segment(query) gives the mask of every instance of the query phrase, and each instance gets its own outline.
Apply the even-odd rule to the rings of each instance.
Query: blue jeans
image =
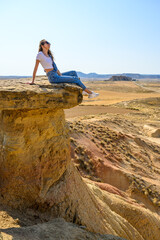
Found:
[[[83,90],[86,89],[86,86],[82,83],[78,77],[77,73],[75,72],[77,71],[73,71],[63,72],[62,75],[64,76],[59,76],[57,72],[57,70],[58,70],[56,65],[54,61],[53,64],[54,69],[50,71],[47,73],[48,79],[50,83],[74,83],[81,87]]]

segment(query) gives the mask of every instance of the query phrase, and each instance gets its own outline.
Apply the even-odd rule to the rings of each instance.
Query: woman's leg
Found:
[[[86,89],[86,86],[82,83],[78,77],[74,76],[60,76],[57,74],[53,74],[55,75],[51,75],[49,78],[50,83],[74,83],[78,85],[84,90]]]
[[[74,76],[78,77],[77,72],[75,71],[66,71],[68,72],[63,72],[62,75]]]
[[[50,84],[51,83],[64,83],[66,82],[71,83],[75,83],[81,87],[82,87],[83,90],[89,94],[90,94],[92,93],[93,92],[88,89],[86,87],[80,80],[77,75],[76,71],[70,71],[62,73],[63,77],[58,75],[57,72],[53,71],[52,71],[47,74]],[[74,75],[71,77],[67,77],[67,75]]]
[[[73,70],[71,71],[63,72],[62,75],[74,76],[78,77],[77,72]],[[83,87],[83,90],[89,94],[90,94],[92,93],[93,92],[88,89],[86,88],[84,89]],[[80,78],[79,79],[80,81]]]

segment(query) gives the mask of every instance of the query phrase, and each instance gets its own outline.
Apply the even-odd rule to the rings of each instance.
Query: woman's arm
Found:
[[[62,75],[58,69],[57,71],[58,75],[62,76],[60,75]]]
[[[34,82],[34,81],[38,67],[40,61],[37,59],[35,65],[33,73],[32,82],[29,84],[33,84]]]

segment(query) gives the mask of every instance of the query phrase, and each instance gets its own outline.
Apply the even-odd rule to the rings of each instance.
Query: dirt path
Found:
[[[152,91],[156,93],[160,93],[160,90],[155,90],[155,88],[147,87],[142,85],[142,82],[141,84],[136,82],[134,82],[135,84],[136,85],[144,89]]]

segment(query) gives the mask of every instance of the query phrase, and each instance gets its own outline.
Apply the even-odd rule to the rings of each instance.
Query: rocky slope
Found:
[[[26,85],[25,80],[11,80],[0,85],[1,130],[0,135],[1,144],[0,167],[0,195],[1,211],[9,207],[18,213],[21,218],[13,222],[14,229],[6,229],[5,224],[5,214],[1,216],[2,225],[1,236],[7,237],[3,239],[44,239],[42,232],[46,239],[119,239],[118,237],[129,240],[145,240],[150,239],[157,240],[160,233],[160,218],[157,212],[157,204],[152,212],[150,208],[137,203],[127,190],[131,192],[132,183],[132,175],[136,168],[128,163],[132,152],[130,144],[136,147],[133,138],[117,132],[106,126],[107,119],[100,120],[103,126],[101,129],[93,119],[70,123],[65,121],[63,109],[75,106],[82,102],[82,89],[75,85],[63,84],[46,84],[44,80],[40,78],[37,85]],[[70,225],[63,222],[56,225],[56,218],[64,218],[68,222],[80,225],[75,233],[73,228],[73,235],[60,234],[61,230],[71,231]],[[82,170],[88,174],[87,176],[91,175],[90,179],[80,171],[72,158],[76,151],[77,160],[82,162]],[[72,150],[70,147],[71,125],[73,129],[76,124],[80,126],[72,134],[71,144]],[[113,150],[113,145],[116,148],[119,142],[119,148],[115,151],[122,151],[120,156],[117,152],[117,156]],[[91,150],[98,153],[98,160],[91,155]],[[123,168],[124,166],[129,168],[128,173],[124,175]],[[25,215],[27,219],[23,220],[24,228],[21,227],[21,219]],[[81,235],[80,226],[85,228],[86,232]],[[157,146],[155,150],[155,157],[159,150]],[[130,148],[126,148],[125,141],[126,140]],[[35,222],[44,224],[33,226]],[[75,146],[77,141],[82,147]],[[89,150],[82,153],[83,148]],[[85,157],[81,160],[77,159],[81,156]],[[31,230],[33,234],[31,238],[29,233]],[[16,214],[11,212],[13,219]],[[89,165],[84,167],[84,162]],[[88,128],[92,128],[92,134]],[[103,136],[103,142],[101,142],[101,136]],[[126,157],[122,162],[122,156]],[[127,150],[128,155],[124,154]],[[147,172],[150,174],[149,167]],[[101,234],[99,237],[95,234]],[[88,131],[84,133],[84,129]],[[114,187],[110,187],[111,183]]]
[[[12,239],[21,240],[46,240],[44,239],[51,240],[76,240],[74,239],[83,240],[126,240],[112,235],[107,234],[103,235],[101,234],[96,234],[86,231],[83,227],[79,227],[79,226],[70,222],[66,222],[63,218],[56,218],[46,223],[40,224],[39,224],[27,227],[17,228],[5,229],[0,235],[0,239],[5,240],[14,240]]]
[[[70,130],[72,151],[72,160],[80,173],[88,184],[94,184],[104,191],[102,199],[104,200],[104,194],[108,195],[111,194],[110,199],[112,202],[112,210],[119,214],[128,221],[143,235],[144,239],[158,239],[160,235],[160,228],[158,227],[160,218],[160,170],[160,152],[159,137],[158,133],[159,125],[157,118],[159,114],[158,107],[158,98],[153,99],[132,101],[128,103],[124,102],[128,109],[137,109],[137,112],[127,113],[125,116],[120,114],[100,114],[74,118],[73,120],[69,119]],[[155,226],[156,235],[153,237],[152,233],[147,233],[146,228],[141,226],[146,222],[148,229],[152,229],[154,224],[151,219],[154,215],[157,223]],[[154,125],[154,130],[152,127],[152,136],[148,137],[148,131],[144,131],[146,124]],[[123,103],[114,105],[115,107],[122,106]],[[114,204],[116,198],[121,200],[121,205],[119,200]],[[136,108],[134,108],[134,102],[136,102]],[[96,196],[97,189],[94,195]]]

